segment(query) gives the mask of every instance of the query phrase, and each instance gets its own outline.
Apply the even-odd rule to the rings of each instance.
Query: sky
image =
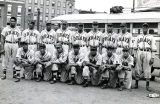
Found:
[[[76,9],[87,10],[93,9],[91,10],[95,11],[102,12],[106,11],[104,12],[109,12],[109,9],[114,6],[123,6],[125,8],[132,8],[133,4],[133,0],[76,0],[75,5]]]

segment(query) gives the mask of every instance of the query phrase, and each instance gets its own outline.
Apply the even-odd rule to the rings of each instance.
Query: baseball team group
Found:
[[[132,34],[127,31],[127,27],[126,23],[120,23],[120,32],[118,33],[113,32],[113,24],[108,22],[107,27],[107,31],[103,32],[99,31],[98,27],[99,23],[95,20],[92,24],[92,30],[89,32],[84,32],[84,23],[78,23],[77,28],[74,30],[69,29],[67,21],[62,21],[59,28],[58,24],[54,22],[54,28],[52,29],[53,24],[49,21],[46,22],[46,28],[40,32],[35,29],[35,22],[31,20],[28,24],[28,29],[21,31],[17,26],[17,19],[14,17],[10,17],[10,24],[3,29],[1,33],[1,37],[2,49],[1,53],[2,55],[2,62],[3,76],[0,78],[5,81],[6,77],[6,72],[10,65],[13,70],[13,78],[15,78],[15,82],[20,82],[21,79],[32,80],[39,82],[43,80],[53,84],[57,82],[61,82],[66,83],[70,85],[78,84],[84,87],[93,86],[98,86],[103,89],[108,88],[118,88],[119,92],[125,89],[138,88],[138,83],[141,78],[146,78],[146,90],[150,90],[149,84],[151,76],[151,68],[154,62],[154,53],[157,49],[155,40],[153,36],[148,33],[149,29],[149,25],[145,22],[142,26],[143,33],[137,36],[135,40],[134,44],[132,44]],[[132,86],[132,76],[136,77],[135,78],[135,84],[136,85]]]

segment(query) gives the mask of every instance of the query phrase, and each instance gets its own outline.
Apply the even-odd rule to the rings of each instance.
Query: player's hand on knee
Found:
[[[154,58],[151,58],[149,64],[149,65],[153,65],[154,61]]]

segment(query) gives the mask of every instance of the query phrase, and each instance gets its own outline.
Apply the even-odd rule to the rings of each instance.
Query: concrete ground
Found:
[[[32,80],[33,81],[27,80],[21,80],[21,82],[17,83],[14,82],[14,79],[12,79],[12,74],[10,70],[8,72],[7,79],[5,80],[0,80],[0,104],[160,104],[160,98],[148,98],[147,95],[151,93],[153,93],[145,90],[145,82],[143,81],[140,82],[140,88],[136,90],[134,89],[131,91],[126,90],[121,92],[117,91],[117,89],[101,89],[97,87],[93,87],[83,88],[82,86],[78,85],[69,85],[62,83],[58,82],[58,83],[52,85],[47,82],[42,82],[38,83]],[[151,88],[156,90],[160,92],[160,82],[156,81],[150,83]]]

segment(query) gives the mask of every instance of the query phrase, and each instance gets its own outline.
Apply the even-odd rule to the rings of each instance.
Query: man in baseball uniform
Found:
[[[102,58],[100,54],[97,52],[98,48],[97,49],[98,45],[98,42],[92,41],[94,42],[90,43],[90,51],[88,55],[86,55],[86,56],[83,63],[84,68],[83,69],[83,76],[85,80],[85,82],[83,86],[84,87],[88,87],[88,86],[91,80],[92,85],[96,85],[95,86],[99,85],[101,74],[100,76],[100,72],[99,68],[102,62]]]
[[[123,47],[129,46],[127,47],[131,47],[132,38],[132,34],[127,32],[127,24],[125,23],[121,23],[120,26],[121,31],[118,37],[117,42],[117,46],[118,46],[116,50],[117,55],[120,56],[121,56],[123,52],[122,53]]]
[[[144,23],[142,27],[143,27],[143,34],[142,34],[138,36],[137,37],[135,44],[135,47],[137,51],[137,60],[135,70],[136,77],[135,88],[138,88],[138,82],[141,77],[144,76],[145,79],[146,77],[146,90],[149,90],[149,83],[151,76],[151,66],[153,65],[154,61],[154,56],[153,52],[155,52],[157,48],[156,49],[156,44],[155,44],[156,42],[153,36],[149,34],[148,33],[149,25],[146,23]]]
[[[30,28],[26,29],[22,32],[21,41],[27,41],[28,43],[28,48],[34,50],[35,53],[37,50],[40,39],[40,34],[35,28],[34,30],[35,22],[33,21],[31,21],[28,23],[29,27]]]
[[[103,49],[102,47],[102,53],[105,53],[106,51],[106,46],[105,48],[106,44],[110,44],[114,45],[112,46],[115,47],[115,48],[113,52],[115,53],[117,46],[117,40],[118,34],[114,33],[113,30],[113,24],[112,23],[108,23],[107,26],[107,33],[104,33],[102,37],[102,45]]]
[[[1,37],[2,41],[1,39],[2,45],[2,50],[4,50],[4,57],[2,61],[2,63],[3,75],[1,79],[6,79],[6,71],[9,67],[7,66],[10,66],[10,62],[12,67],[13,65],[14,67],[13,62],[15,59],[18,47],[19,47],[18,44],[18,43],[20,39],[21,33],[20,29],[16,26],[17,22],[17,19],[15,17],[11,17],[10,20],[10,26],[8,26],[2,30],[1,36],[3,37]],[[15,74],[15,71],[13,71],[13,74]]]
[[[119,65],[116,70],[118,71],[119,83],[119,87],[120,85],[119,91],[121,91],[125,88],[130,89],[131,88],[132,80],[132,72],[133,60],[134,60],[132,56],[129,54],[129,49],[130,51],[129,47],[124,47],[122,51],[123,51],[123,54],[120,56],[119,61]],[[129,79],[131,80],[128,80]]]
[[[75,43],[73,42],[78,41],[78,43],[80,46],[80,53],[85,53],[85,55],[88,51],[87,45],[87,41],[88,37],[87,39],[87,33],[83,31],[83,25],[84,24],[80,23],[78,25],[78,31],[74,34],[72,36],[72,43]]]
[[[56,50],[54,46],[56,43],[56,32],[52,29],[51,25],[52,26],[51,22],[49,21],[47,21],[46,25],[46,29],[41,32],[40,40],[41,42],[42,43],[46,45],[46,50],[52,54],[54,51],[55,53],[55,49]]]
[[[58,23],[54,23],[54,31],[56,32],[59,28],[59,24]]]
[[[88,36],[88,45],[93,42],[93,41],[98,42],[98,47],[99,45],[98,49],[98,52],[101,53],[101,49],[102,41],[101,43],[102,38],[101,40],[102,34],[102,32],[98,31],[98,22],[96,21],[95,20],[92,24],[93,30],[92,30],[87,34]]]
[[[56,51],[53,55],[52,58],[52,66],[53,64],[52,69],[53,77],[50,83],[52,84],[56,82],[56,78],[59,79],[60,77],[60,81],[65,82],[69,81],[68,80],[68,76],[69,76],[68,72],[66,68],[67,68],[68,60],[68,53],[65,52],[61,43],[58,43],[55,45]]]
[[[101,88],[104,89],[108,87],[116,88],[114,87],[116,87],[116,83],[118,78],[115,76],[117,76],[116,69],[117,65],[119,62],[117,56],[114,52],[114,48],[115,49],[113,45],[112,44],[108,44],[106,47],[107,51],[106,49],[107,52],[103,54],[102,55],[102,66],[100,67],[102,75],[101,73],[101,76],[102,84]]]
[[[69,63],[68,67],[69,65],[68,69],[70,76],[70,83],[68,84],[72,85],[76,84],[74,83],[81,84],[83,83],[83,79],[82,72],[83,72],[82,68],[82,64],[84,60],[85,56],[84,54],[80,53],[80,46],[78,42],[79,41],[75,41],[73,44],[73,51],[70,51],[69,56]]]
[[[44,44],[40,44],[39,47],[39,52],[38,50],[35,54],[35,57],[36,71],[38,77],[36,81],[39,82],[42,80],[42,76],[43,74],[43,79],[47,81],[51,80],[52,76],[51,70],[52,66],[51,61],[52,61],[52,57],[51,53],[46,50],[46,45]]]
[[[68,53],[70,48],[71,48],[71,41],[72,33],[68,28],[67,30],[68,25],[66,21],[63,21],[62,24],[62,29],[60,29],[56,31],[57,35],[57,41],[62,43],[62,45],[64,49],[64,51]]]
[[[17,50],[16,59],[14,62],[16,66],[15,65],[16,74],[16,78],[15,82],[19,82],[20,80],[20,71],[24,70],[23,75],[24,73],[25,79],[31,79],[33,78],[34,64],[34,52],[33,50],[29,50],[28,48],[28,44],[27,42],[23,42],[21,43],[22,47]]]

